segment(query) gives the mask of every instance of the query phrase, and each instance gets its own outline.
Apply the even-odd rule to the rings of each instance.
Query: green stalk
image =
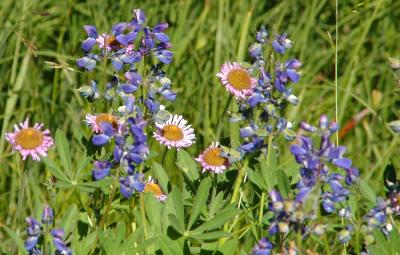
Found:
[[[258,222],[260,226],[262,224],[263,214],[264,205],[265,199],[265,192],[262,192],[260,204],[259,215],[259,222]]]
[[[99,225],[99,226],[101,230],[104,226],[106,222],[109,210],[111,209],[111,205],[117,190],[119,180],[120,168],[121,167],[118,167],[116,173],[113,187],[108,200],[105,211],[104,212]]]
[[[244,176],[245,176],[248,163],[248,159],[244,160],[244,163],[242,167],[239,171],[235,184],[233,194],[231,199],[231,203],[237,203],[238,201],[238,197],[241,185],[243,181]]]
[[[218,141],[219,141],[220,136],[223,128],[223,122],[225,115],[226,114],[232,100],[233,96],[234,95],[230,94],[227,100],[223,110],[220,116],[217,128],[215,140]]]

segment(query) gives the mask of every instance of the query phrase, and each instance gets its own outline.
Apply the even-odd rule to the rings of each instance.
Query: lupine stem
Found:
[[[120,170],[120,167],[118,167],[116,171],[116,173],[113,187],[108,200],[106,207],[100,222],[99,227],[102,229],[104,227],[107,217],[107,215],[110,209],[111,209],[111,205],[113,200],[118,186]]]
[[[239,171],[238,175],[236,179],[235,185],[233,193],[231,200],[231,203],[237,203],[238,197],[238,196],[243,179],[246,173],[247,166],[248,164],[248,160],[246,159],[242,167]]]
[[[260,205],[259,216],[259,222],[260,226],[262,224],[263,214],[265,196],[265,192],[262,192],[261,197]]]
[[[224,117],[228,109],[233,97],[233,95],[229,95],[228,99],[227,100],[223,110],[220,116],[217,128],[215,140],[218,141],[220,137],[222,131],[223,125],[223,123]]]

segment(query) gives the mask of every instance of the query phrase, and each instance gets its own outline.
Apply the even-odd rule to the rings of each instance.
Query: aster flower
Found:
[[[205,173],[203,172],[209,171],[209,172],[218,174],[222,173],[229,167],[229,163],[227,159],[221,156],[222,150],[219,146],[219,142],[213,142],[209,147],[200,154],[196,160],[200,163],[203,168],[202,172]]]
[[[195,138],[194,130],[191,125],[187,125],[187,121],[180,115],[171,115],[169,119],[165,122],[160,124],[156,122],[157,130],[153,135],[158,142],[166,146],[170,149],[170,148],[174,147],[178,149],[191,146],[194,142]]]
[[[167,200],[167,195],[165,195],[161,188],[151,176],[150,176],[148,180],[145,184],[144,192],[146,192],[153,193],[157,200],[161,202],[165,202],[166,198]]]
[[[257,81],[256,79],[252,77],[248,70],[244,68],[238,63],[234,62],[233,63],[227,62],[223,64],[221,70],[216,76],[220,78],[222,85],[224,85],[227,91],[233,95],[238,99],[244,99],[252,94]]]
[[[105,122],[106,123],[110,124],[115,131],[121,123],[121,121],[115,116],[109,113],[101,113],[96,115],[88,114],[86,116],[86,122],[89,127],[91,127],[94,133],[100,133],[103,131],[101,126],[100,124]]]
[[[48,129],[42,131],[43,125],[42,123],[36,123],[33,127],[29,127],[29,120],[27,119],[23,122],[18,125],[14,125],[14,132],[6,133],[6,139],[13,147],[13,151],[19,151],[24,161],[28,156],[31,156],[33,160],[40,161],[40,156],[44,157],[47,156],[47,152],[53,144],[53,140]]]

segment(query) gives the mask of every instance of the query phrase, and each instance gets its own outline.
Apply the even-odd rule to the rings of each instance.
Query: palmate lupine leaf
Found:
[[[193,159],[187,152],[183,150],[179,150],[177,154],[177,165],[192,182],[196,180],[198,180],[199,177],[197,165],[195,161]]]
[[[67,174],[70,179],[73,179],[72,171],[71,156],[70,150],[69,143],[63,131],[57,129],[55,139],[56,146],[58,154],[61,160],[62,165],[64,168]]]
[[[374,204],[376,201],[376,195],[373,189],[369,186],[367,182],[361,179],[360,180],[360,190],[362,195],[366,198],[372,203]]]
[[[9,237],[11,238],[18,248],[19,254],[28,254],[25,249],[24,245],[24,241],[12,230],[6,226],[4,224],[2,227]]]
[[[191,213],[187,227],[188,231],[190,229],[197,218],[200,215],[202,208],[206,206],[206,203],[209,195],[209,191],[211,186],[211,179],[208,177],[201,181],[200,185],[197,191],[194,201]]]
[[[169,179],[163,167],[159,164],[155,162],[153,162],[152,169],[152,173],[154,176],[159,182],[159,184],[164,191],[167,192],[168,188]]]
[[[71,183],[71,181],[55,163],[55,162],[51,160],[48,158],[43,158],[43,162],[44,162],[48,170],[58,179],[63,181],[67,183]]]

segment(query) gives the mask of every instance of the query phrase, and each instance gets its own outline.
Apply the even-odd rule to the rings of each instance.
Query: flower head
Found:
[[[220,148],[218,143],[212,143],[207,149],[202,152],[196,160],[197,161],[202,165],[203,169],[203,173],[207,171],[209,171],[213,173],[218,173],[216,174],[222,173],[226,170],[229,165],[229,164],[228,160],[224,157],[221,156],[222,149]]]
[[[45,205],[42,214],[42,223],[45,224],[51,225],[53,221],[54,217],[54,213],[52,208],[48,205]]]
[[[96,115],[88,114],[86,116],[86,122],[88,126],[92,128],[93,132],[97,133],[101,133],[103,130],[100,124],[104,122],[110,124],[113,128],[115,130],[118,128],[121,123],[120,122],[117,117],[109,113],[101,113]]]
[[[227,62],[223,64],[221,70],[217,75],[220,79],[222,84],[225,86],[226,90],[236,97],[238,99],[244,99],[249,96],[253,93],[253,89],[258,81],[251,76],[248,70],[244,68],[238,63],[234,62],[233,63]]]
[[[147,183],[145,185],[144,192],[148,192],[153,193],[157,200],[161,202],[164,202],[167,198],[167,197],[164,193],[161,188],[155,181],[152,177],[149,177],[149,179]]]
[[[54,229],[50,232],[53,238],[54,247],[55,246],[57,251],[56,254],[72,255],[72,253],[68,246],[66,244],[64,240],[63,240],[65,233],[63,229]]]
[[[49,148],[53,145],[53,139],[49,136],[50,132],[48,129],[42,131],[43,125],[42,123],[36,123],[33,127],[29,127],[29,120],[27,119],[23,122],[18,125],[14,125],[14,132],[6,133],[6,139],[9,143],[13,145],[13,150],[19,151],[22,156],[24,161],[28,156],[31,156],[33,160],[39,161],[41,156],[45,157]]]
[[[162,144],[167,146],[169,148],[174,147],[178,149],[191,146],[194,142],[195,138],[194,130],[190,125],[186,125],[187,121],[180,115],[171,115],[169,119],[165,122],[160,124],[161,123],[156,123],[157,129],[153,136]]]

